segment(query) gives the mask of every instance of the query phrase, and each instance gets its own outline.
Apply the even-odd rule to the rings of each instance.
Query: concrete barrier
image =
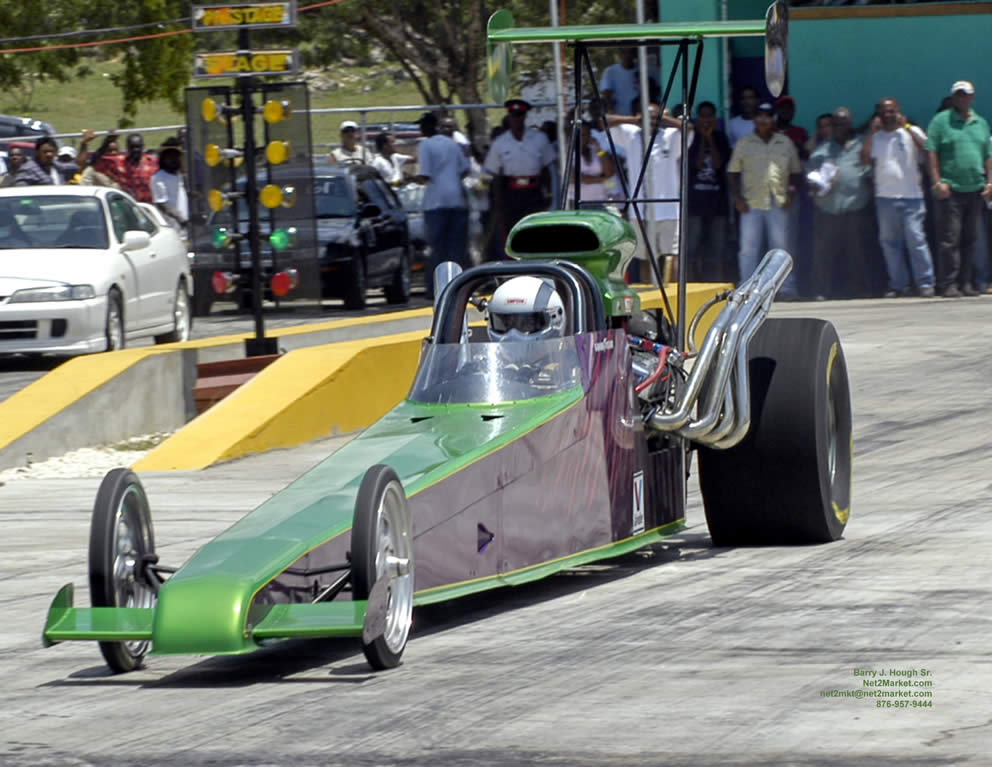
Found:
[[[420,348],[427,331],[415,331],[409,333],[294,350],[281,357],[142,458],[133,468],[140,472],[201,469],[221,461],[281,447],[289,447],[338,433],[360,430],[375,422],[407,394],[418,361]]]
[[[158,346],[141,347],[72,358],[0,403],[0,470],[65,454],[71,450],[123,441],[135,436],[179,430],[196,415],[192,392],[196,378],[196,364],[245,357],[244,341],[255,334],[247,332]],[[432,308],[426,307],[370,317],[348,318],[267,330],[266,336],[277,338],[280,349],[286,351],[350,339],[359,339],[430,326]]]
[[[178,430],[196,414],[191,392],[196,378],[196,351],[174,347],[131,350],[81,357],[70,360],[0,403],[0,470],[61,455],[74,449],[123,441],[133,436]]]

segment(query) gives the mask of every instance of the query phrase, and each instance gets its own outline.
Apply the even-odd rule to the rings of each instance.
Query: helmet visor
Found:
[[[498,334],[503,334],[514,328],[523,334],[534,334],[542,332],[549,327],[550,319],[548,312],[540,312],[516,313],[490,313],[492,330]]]

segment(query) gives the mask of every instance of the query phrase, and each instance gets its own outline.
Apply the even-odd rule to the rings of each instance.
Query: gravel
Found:
[[[110,445],[78,449],[61,456],[37,462],[30,462],[26,465],[0,471],[0,485],[20,480],[62,478],[82,478],[101,477],[114,468],[131,466],[147,454],[172,433],[157,433],[130,438],[125,441]]]

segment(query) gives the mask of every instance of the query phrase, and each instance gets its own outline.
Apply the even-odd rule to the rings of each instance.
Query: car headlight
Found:
[[[79,300],[91,299],[95,297],[95,291],[93,285],[65,285],[40,288],[32,288],[19,290],[13,293],[8,300],[8,303],[22,303]]]

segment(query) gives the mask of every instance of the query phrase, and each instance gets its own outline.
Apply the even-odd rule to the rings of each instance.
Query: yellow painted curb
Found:
[[[423,330],[369,339],[342,342],[293,350],[279,358],[248,382],[164,442],[133,466],[136,471],[196,470],[224,460],[281,447],[293,446],[337,432],[344,433],[369,426],[407,395],[419,356],[420,346],[429,331]]]
[[[368,427],[403,399],[409,391],[419,358],[420,344],[429,331],[425,330],[298,349],[280,357],[251,380],[190,423],[134,465],[135,471],[197,470],[222,461],[277,448],[294,446],[335,433],[344,433]],[[732,286],[721,284],[691,285],[687,292],[687,317],[691,318],[700,306],[721,290]],[[663,307],[660,291],[648,289],[640,294],[644,310]],[[710,311],[697,332],[699,343],[716,313]],[[678,311],[675,296],[669,297],[674,311]]]

